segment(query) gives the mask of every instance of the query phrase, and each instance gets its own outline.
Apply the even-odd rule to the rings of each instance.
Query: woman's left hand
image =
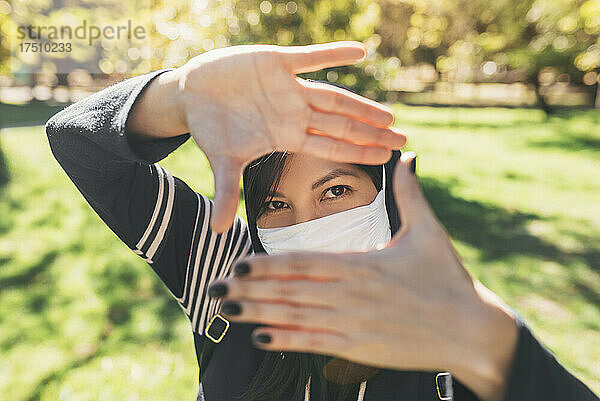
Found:
[[[266,324],[253,333],[255,344],[266,350],[283,350],[334,355],[354,362],[385,368],[402,370],[449,371],[484,400],[500,400],[503,394],[517,338],[517,329],[513,317],[498,297],[468,274],[456,253],[446,233],[433,214],[410,167],[414,153],[408,152],[398,163],[394,177],[394,191],[403,226],[384,249],[360,253],[316,253],[304,252],[267,256],[254,256],[235,266],[235,277],[213,283],[208,291],[211,296],[224,296],[220,312],[233,321]]]

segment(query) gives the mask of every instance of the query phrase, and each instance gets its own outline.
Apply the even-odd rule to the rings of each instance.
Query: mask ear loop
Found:
[[[392,237],[391,232],[391,226],[389,221],[387,218],[388,215],[386,203],[386,176],[385,165],[382,165],[382,175],[383,173],[382,182],[382,189],[381,191],[383,195],[384,199],[383,204],[383,208],[386,218],[386,222],[388,226],[388,230],[390,230],[390,238]],[[383,243],[382,243],[377,246],[377,249],[382,249],[387,244]]]

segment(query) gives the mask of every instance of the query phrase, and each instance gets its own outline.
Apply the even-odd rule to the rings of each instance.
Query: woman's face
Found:
[[[267,203],[265,212],[256,220],[259,228],[274,228],[288,226],[312,220],[357,207],[367,205],[374,201],[377,194],[376,188],[368,174],[358,167],[347,163],[339,163],[300,154],[292,154],[287,157],[284,169],[278,187],[273,194],[273,198]]]

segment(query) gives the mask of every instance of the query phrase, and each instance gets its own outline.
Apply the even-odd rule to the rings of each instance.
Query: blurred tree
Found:
[[[600,110],[600,0],[588,0],[583,3],[579,9],[579,21],[583,27],[582,37],[596,38],[595,43],[592,39],[587,41],[591,43],[584,51],[577,55],[575,62],[576,66],[581,70],[587,72],[584,76],[584,84],[593,85],[595,77],[596,87],[595,107]],[[585,77],[589,77],[586,83]]]
[[[557,81],[581,83],[585,72],[600,68],[600,0],[566,0],[562,1],[542,0],[499,0],[492,2],[481,0],[464,0],[460,1],[442,0],[381,0],[382,18],[376,30],[383,40],[378,52],[384,57],[396,56],[405,64],[424,62],[434,64],[444,80],[459,82],[499,81],[504,82],[524,81],[535,85],[540,104],[547,112],[551,111],[544,99],[544,87]]]
[[[399,72],[399,66],[424,66],[430,83],[439,79],[450,82],[526,82],[535,86],[541,106],[550,111],[544,96],[549,85],[558,82],[597,85],[600,74],[600,0],[438,0],[157,0],[139,0],[117,4],[112,0],[87,1],[76,6],[55,6],[51,0],[23,0],[12,5],[22,7],[17,14],[48,24],[61,24],[75,16],[97,22],[115,21],[124,16],[135,16],[135,22],[149,26],[150,42],[126,47],[122,44],[101,43],[90,49],[78,47],[73,57],[85,66],[95,49],[100,58],[92,60],[105,73],[137,74],[151,69],[178,66],[193,56],[214,48],[249,43],[303,44],[349,39],[362,41],[370,48],[367,60],[359,66],[339,68],[306,75],[312,78],[329,80],[352,88],[373,97],[380,97]],[[11,33],[9,13],[15,13],[7,1],[0,0],[0,19],[4,36]],[[7,73],[8,48],[4,39],[0,48],[0,73]]]
[[[373,61],[378,57],[375,52],[377,43],[373,42],[374,31],[379,19],[380,8],[375,0],[307,0],[285,1],[251,0],[224,0],[216,1],[204,0],[190,2],[181,0],[166,2],[155,11],[154,16],[158,35],[152,38],[153,47],[161,51],[155,51],[155,61],[162,67],[182,64],[190,57],[211,49],[229,45],[263,43],[286,45],[299,45],[337,40],[356,40],[365,42],[373,50],[369,55],[369,60]],[[364,92],[371,92],[374,96],[380,89],[375,80],[364,72],[364,68],[349,67],[305,75],[310,78],[333,81]]]
[[[42,0],[27,0],[11,2],[0,0],[0,17],[2,38],[0,42],[0,75],[10,73],[15,77],[31,85],[38,83],[48,84],[57,83],[57,76],[65,75],[63,84],[66,84],[66,74],[76,70],[86,70],[92,73],[107,74],[137,74],[149,71],[151,54],[149,39],[140,39],[130,32],[138,26],[145,30],[144,34],[148,35],[152,25],[149,17],[153,11],[149,0],[135,0],[124,2],[109,0],[97,0],[82,2]],[[33,42],[46,45],[62,43],[70,46],[67,50],[49,46],[36,50],[22,46]],[[108,41],[102,36],[101,32],[107,36],[112,36]]]
[[[10,7],[8,3],[4,1],[0,1],[0,76],[5,75],[9,75],[9,67],[8,60],[10,51],[8,45],[9,32],[8,30],[10,15]]]
[[[590,17],[585,15],[586,5],[593,2],[600,3],[595,0],[584,3],[574,0],[556,2],[548,0],[535,0],[521,19],[522,34],[516,36],[514,40],[503,50],[507,57],[507,66],[525,71],[528,81],[535,84],[539,98],[546,111],[548,108],[544,101],[543,87],[556,82],[573,82],[582,84],[584,73],[600,66],[600,57],[594,61],[592,56],[594,47],[598,48],[598,43],[600,31],[600,13],[596,14],[596,26],[592,27],[587,21]],[[498,54],[492,54],[493,58]]]

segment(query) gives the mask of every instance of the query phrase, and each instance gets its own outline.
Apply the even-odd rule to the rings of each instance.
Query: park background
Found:
[[[257,1],[253,0],[143,1],[0,1],[0,285],[0,398],[8,400],[150,400],[195,399],[198,370],[187,318],[147,264],[126,248],[92,211],[52,157],[42,125],[48,117],[70,103],[121,79],[156,69],[181,66],[188,58],[215,48],[246,43],[306,44],[337,40],[359,40],[369,48],[367,60],[355,66],[330,69],[306,76],[338,83],[365,95],[391,104],[396,114],[395,125],[409,135],[408,149],[419,152],[418,172],[428,200],[451,236],[468,269],[526,318],[539,338],[569,370],[600,394],[600,38],[600,0],[371,0]],[[129,19],[148,27],[149,37],[140,43],[99,41],[90,46],[76,45],[70,55],[56,55],[56,59],[18,54],[15,27],[26,22],[56,27],[85,20],[99,25]],[[214,186],[207,161],[191,140],[161,163],[197,191],[211,196]]]

